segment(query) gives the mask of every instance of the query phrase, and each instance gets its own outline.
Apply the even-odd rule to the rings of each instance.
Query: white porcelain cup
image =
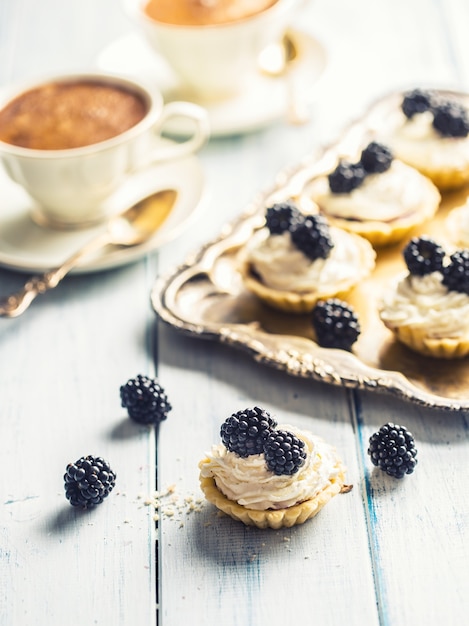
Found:
[[[138,26],[154,50],[166,59],[180,81],[184,95],[199,102],[218,100],[232,97],[241,91],[258,71],[258,61],[260,53],[270,44],[280,41],[298,7],[302,4],[304,0],[278,0],[268,8],[244,18],[230,22],[198,25],[185,25],[162,22],[149,17],[144,10],[148,0],[122,0],[126,12]]]
[[[10,178],[23,187],[36,202],[34,213],[37,220],[50,226],[63,228],[86,226],[106,218],[104,201],[116,191],[128,175],[152,164],[162,163],[195,153],[209,138],[209,125],[207,113],[201,106],[187,102],[172,102],[165,105],[161,94],[157,88],[138,79],[126,78],[107,73],[81,73],[62,76],[54,76],[12,87],[2,92],[0,103],[0,111],[17,96],[44,84],[56,83],[91,82],[117,86],[139,95],[145,104],[145,113],[142,119],[129,129],[103,141],[79,147],[62,149],[35,149],[12,144],[0,140],[0,159]],[[180,143],[161,141],[161,135],[168,120],[183,117],[188,128],[193,128],[193,133]]]

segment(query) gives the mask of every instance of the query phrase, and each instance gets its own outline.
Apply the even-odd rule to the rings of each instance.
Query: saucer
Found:
[[[146,254],[157,249],[175,238],[192,223],[204,205],[205,185],[201,164],[194,155],[167,163],[151,166],[128,177],[121,186],[106,202],[110,214],[120,213],[137,201],[157,191],[171,188],[177,191],[176,201],[168,216],[152,238],[143,244],[130,247],[107,247],[93,256],[87,257],[84,263],[72,271],[76,273],[86,273],[118,267],[137,260]],[[77,230],[57,230],[40,226],[31,219],[35,204],[21,187],[9,179],[4,170],[0,168],[0,266],[30,273],[43,272],[58,266],[83,245],[105,228],[103,224]]]
[[[102,70],[140,76],[156,82],[166,101],[181,99],[190,100],[204,107],[208,112],[212,136],[232,135],[254,131],[286,117],[288,102],[288,81],[286,76],[270,77],[259,72],[239,95],[227,100],[212,102],[200,102],[183,93],[174,74],[164,58],[157,54],[138,32],[130,32],[112,43],[100,53],[97,59],[97,65]],[[288,33],[297,50],[297,57],[288,70],[288,74],[294,74],[296,89],[300,98],[307,104],[311,104],[327,63],[326,51],[322,44],[311,34],[292,28]],[[169,133],[176,135],[184,135],[188,132],[182,119],[169,126]]]

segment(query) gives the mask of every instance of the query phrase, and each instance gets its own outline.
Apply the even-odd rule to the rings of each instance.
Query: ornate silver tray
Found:
[[[359,315],[362,332],[351,353],[342,350],[322,348],[315,343],[309,316],[281,313],[267,307],[245,290],[237,270],[236,256],[239,249],[264,223],[265,208],[274,202],[293,197],[300,203],[308,203],[307,186],[312,179],[329,168],[339,155],[352,154],[363,141],[378,136],[385,127],[387,117],[402,98],[402,93],[393,93],[375,102],[361,119],[352,123],[335,143],[307,157],[293,168],[280,172],[271,188],[258,194],[237,219],[225,226],[217,239],[208,243],[168,275],[156,278],[151,295],[152,306],[161,320],[179,331],[204,339],[216,340],[247,352],[258,362],[284,371],[290,375],[318,380],[333,385],[388,393],[424,406],[456,411],[469,409],[469,359],[446,361],[419,356],[398,343],[380,321],[377,312],[377,299],[391,277],[405,269],[402,252],[405,242],[378,251],[376,268],[372,276],[356,288],[349,299]],[[446,246],[452,245],[446,226],[447,213],[466,202],[469,190],[446,193],[436,217],[415,232],[429,234]],[[459,98],[469,97],[458,93]]]

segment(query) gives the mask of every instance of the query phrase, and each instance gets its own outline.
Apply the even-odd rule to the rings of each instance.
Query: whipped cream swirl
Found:
[[[439,272],[434,272],[423,276],[413,276],[407,274],[399,280],[395,290],[391,290],[384,296],[380,312],[381,319],[391,328],[406,326],[425,330],[426,335],[432,338],[446,338],[466,336],[469,334],[469,295],[455,291],[449,291],[446,286],[442,284],[443,275]]]
[[[231,452],[222,444],[212,446],[211,452],[207,455],[208,461],[201,465],[201,474],[205,477],[213,477],[217,487],[227,498],[251,509],[257,510],[278,509],[286,508],[313,498],[320,492],[331,484],[331,480],[337,476],[342,468],[335,449],[319,438],[306,431],[299,430],[289,425],[281,425],[279,429],[290,431],[305,442],[307,457],[304,465],[293,475],[276,475],[268,470],[263,454],[251,455],[246,458],[239,457],[236,453]]]
[[[465,169],[469,158],[469,138],[453,137],[444,137],[435,130],[432,124],[433,116],[429,111],[416,115],[409,119],[400,111],[395,114],[391,122],[392,130],[386,138],[387,143],[398,157],[418,168],[426,169],[430,167],[434,170],[445,169]]]
[[[247,252],[247,261],[266,286],[274,289],[297,292],[306,292],[320,290],[325,286],[346,280],[355,279],[363,274],[363,249],[357,245],[356,237],[331,226],[331,235],[334,245],[326,259],[319,258],[313,261],[294,245],[289,232],[285,232],[280,235],[271,235],[267,228],[262,229],[257,237],[252,240]]]
[[[394,159],[388,171],[367,175],[361,185],[348,193],[332,193],[326,176],[319,178],[313,182],[309,190],[311,197],[322,209],[327,214],[337,218],[364,221],[375,221],[390,222],[403,216],[411,214],[421,209],[428,199],[428,182],[418,171],[398,160]]]

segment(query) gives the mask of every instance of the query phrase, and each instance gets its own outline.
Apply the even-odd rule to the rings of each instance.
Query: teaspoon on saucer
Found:
[[[300,125],[309,121],[309,114],[304,103],[300,97],[296,88],[291,74],[293,65],[298,58],[299,52],[296,44],[292,36],[286,33],[280,42],[271,44],[264,49],[260,56],[258,61],[260,70],[266,75],[274,78],[281,77],[285,78],[287,93],[287,119],[291,124]]]
[[[108,245],[121,246],[132,246],[142,244],[151,238],[169,214],[177,198],[177,192],[172,189],[165,189],[152,194],[142,199],[122,213],[110,219],[105,229],[72,255],[58,267],[28,280],[22,289],[0,300],[0,316],[7,317],[16,317],[23,313],[37,296],[57,286],[64,277],[88,255]]]

